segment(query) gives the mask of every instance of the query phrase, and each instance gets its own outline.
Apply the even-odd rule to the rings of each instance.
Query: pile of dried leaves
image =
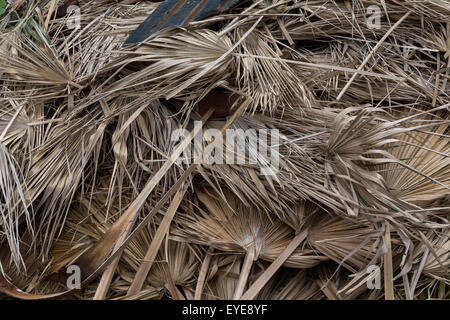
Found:
[[[232,9],[182,28],[165,28],[138,45],[122,46],[126,39],[160,3],[149,1],[83,0],[8,1],[0,22],[0,294],[2,298],[153,299],[450,299],[450,139],[450,3],[445,0],[360,0],[302,1],[257,0],[239,1]],[[258,154],[258,147],[247,138],[238,157],[248,160],[256,154],[257,161],[218,164],[179,162],[179,157],[190,146],[192,137],[210,128],[243,130],[254,129],[277,132],[278,144],[264,146],[279,155],[279,171],[270,175],[260,170],[267,159]],[[74,265],[81,271],[81,290],[66,287]],[[174,141],[173,134],[181,127],[191,132],[182,142]],[[380,22],[374,26],[368,19],[379,8]],[[69,5],[78,7],[78,18],[67,12]],[[193,123],[202,119],[203,129]],[[380,274],[380,289],[375,288]]]

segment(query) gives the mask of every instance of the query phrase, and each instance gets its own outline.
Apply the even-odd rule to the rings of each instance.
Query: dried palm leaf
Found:
[[[189,245],[185,243],[169,240],[161,248],[154,262],[154,266],[148,274],[144,283],[144,289],[149,286],[161,292],[166,292],[170,294],[173,299],[183,299],[183,294],[188,294],[192,292],[195,281],[195,276],[198,270],[200,256],[198,256],[199,252]],[[119,272],[122,278],[131,285],[134,274],[138,269],[152,240],[153,236],[144,232],[131,243],[130,246],[124,250],[124,254],[122,258],[123,265],[119,264]],[[176,288],[170,286],[172,281]],[[133,296],[139,293],[127,297],[133,299]],[[177,287],[182,288],[181,293]]]
[[[312,281],[311,274],[307,269],[294,272],[290,270],[281,269],[275,277],[262,289],[258,295],[258,299],[263,300],[319,300],[323,298],[319,287],[316,282]]]
[[[376,250],[375,244],[376,240],[381,234],[372,228],[368,222],[358,221],[358,223],[348,221],[338,217],[331,217],[327,215],[323,215],[314,222],[309,233],[308,240],[312,247],[332,260],[342,265],[353,272],[365,269],[375,256]]]
[[[275,219],[271,219],[260,213],[253,207],[247,207],[227,190],[223,190],[221,195],[206,192],[197,194],[200,201],[207,209],[209,214],[200,208],[186,215],[180,216],[177,220],[180,226],[173,232],[176,238],[191,242],[210,246],[222,251],[237,253],[246,253],[239,282],[234,298],[240,298],[243,292],[253,262],[259,258],[270,261],[278,257],[291,241],[293,237],[292,229]],[[312,267],[320,262],[321,257],[313,255],[311,251],[298,249],[286,260],[289,265],[303,268]]]
[[[307,108],[311,106],[313,98],[307,91],[301,80],[295,75],[290,66],[280,59],[281,53],[274,40],[260,32],[254,32],[246,38],[239,48],[236,54],[237,72],[235,76],[238,84],[238,89],[253,98],[253,103],[250,109],[254,112],[257,110],[261,112],[273,113],[275,109],[287,107],[294,108],[302,107]],[[241,39],[245,29],[237,29],[234,35],[234,39]],[[259,59],[261,56],[268,59]]]
[[[402,161],[414,170],[408,170],[395,163],[390,163],[380,167],[380,171],[390,192],[398,198],[405,201],[422,206],[426,206],[435,200],[445,197],[448,193],[450,188],[450,145],[446,134],[448,129],[449,123],[443,123],[424,131],[416,131],[403,135],[399,137],[399,142],[393,144],[387,148],[394,157]]]

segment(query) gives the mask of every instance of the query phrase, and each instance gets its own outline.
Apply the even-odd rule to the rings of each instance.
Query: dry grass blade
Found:
[[[394,300],[394,290],[393,275],[392,254],[392,250],[391,235],[390,226],[388,222],[386,224],[385,239],[387,250],[384,256],[384,266],[385,296],[385,300]]]

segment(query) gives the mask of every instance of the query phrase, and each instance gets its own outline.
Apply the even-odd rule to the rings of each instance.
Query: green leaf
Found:
[[[0,0],[0,15],[3,15],[6,11],[6,9],[5,9],[7,5],[6,0]]]

